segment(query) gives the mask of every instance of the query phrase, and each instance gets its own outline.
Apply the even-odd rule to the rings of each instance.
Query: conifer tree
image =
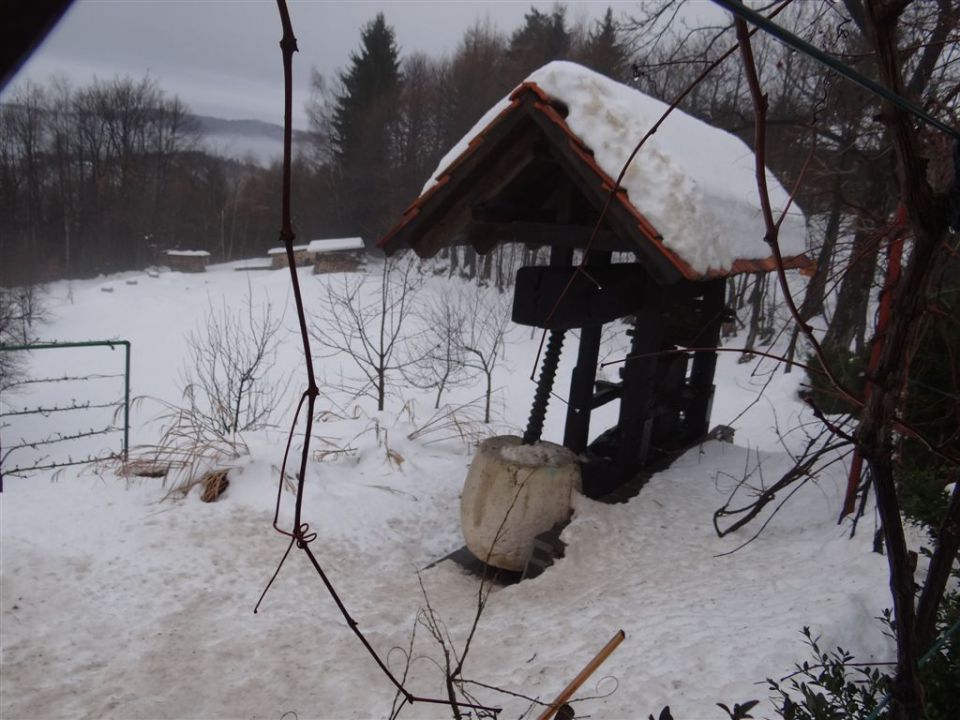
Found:
[[[620,81],[627,80],[627,70],[628,66],[627,53],[618,36],[618,28],[613,19],[612,9],[608,7],[602,21],[597,21],[587,37],[580,55],[579,60],[582,64],[613,79]]]
[[[387,25],[383,13],[379,13],[364,28],[361,35],[361,49],[351,54],[350,68],[340,73],[342,88],[336,95],[333,119],[334,142],[339,159],[343,160],[352,159],[358,152],[363,142],[372,139],[365,136],[371,113],[378,114],[379,107],[395,96],[401,81],[399,54],[393,28]]]
[[[549,14],[532,7],[525,15],[524,24],[511,35],[508,57],[512,81],[518,83],[533,71],[550,61],[568,58],[570,54],[571,44],[570,32],[566,24],[566,11],[564,6],[557,4]]]
[[[331,124],[334,153],[342,183],[341,231],[358,234],[370,238],[378,236],[387,226],[401,203],[395,186],[390,181],[392,165],[396,159],[392,142],[398,120],[397,106],[402,82],[399,56],[394,30],[387,25],[383,14],[379,13],[362,30],[360,51],[351,54],[350,67],[340,74],[341,90],[335,94]]]

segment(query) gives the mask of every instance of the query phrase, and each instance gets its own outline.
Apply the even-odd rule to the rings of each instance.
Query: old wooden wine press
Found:
[[[593,496],[603,495],[634,476],[638,470],[700,441],[708,431],[720,329],[725,319],[725,279],[735,273],[772,271],[773,258],[733,259],[725,268],[700,270],[664,239],[639,205],[623,188],[610,197],[615,169],[601,167],[587,143],[567,122],[573,100],[560,100],[542,87],[535,74],[481,121],[466,142],[450,154],[426,189],[379,244],[388,254],[407,246],[423,257],[433,256],[445,246],[470,244],[482,255],[504,241],[551,248],[549,266],[522,267],[516,276],[513,321],[549,331],[524,443],[539,440],[565,334],[572,329],[580,331],[576,365],[570,380],[563,445],[583,457],[584,491]],[[628,322],[632,345],[616,382],[596,382],[602,326],[620,319]],[[616,399],[620,404],[618,424],[588,444],[592,410]],[[569,63],[554,63],[539,72],[556,67],[560,73],[579,73],[606,92],[606,82],[628,93],[637,92]],[[802,254],[786,258],[786,267],[802,267],[808,262]],[[722,135],[725,143],[738,140],[704,124],[705,132]],[[607,114],[597,116],[596,122],[618,123]],[[603,222],[597,222],[609,199]]]

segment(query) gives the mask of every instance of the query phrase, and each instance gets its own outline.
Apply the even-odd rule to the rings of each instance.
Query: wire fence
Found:
[[[0,345],[0,352],[21,353],[43,350],[105,347],[113,350],[122,347],[124,351],[124,372],[104,372],[76,373],[77,363],[71,363],[70,370],[61,375],[45,377],[28,377],[4,385],[5,401],[0,408],[0,492],[2,492],[2,478],[6,475],[22,477],[32,472],[66,467],[120,458],[126,461],[129,445],[130,368],[130,342],[125,340],[95,341],[38,343],[27,345]],[[95,382],[123,378],[123,394],[113,399],[61,400],[66,393],[64,387],[89,387]],[[119,452],[83,453],[83,457],[77,458],[63,448],[71,442],[114,433],[123,433]],[[15,408],[8,397],[21,390],[33,395],[44,385],[57,385],[57,392],[51,397],[42,397]],[[83,428],[85,422],[105,410],[113,410],[112,417],[105,425],[101,415],[91,427]],[[65,415],[69,420],[58,429],[45,421]],[[39,425],[28,422],[31,418],[41,418]],[[31,457],[23,465],[23,455],[28,453]]]

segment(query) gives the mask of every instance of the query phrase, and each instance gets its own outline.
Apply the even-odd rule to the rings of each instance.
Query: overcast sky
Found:
[[[278,45],[282,33],[275,3],[271,0],[78,0],[3,93],[5,99],[26,76],[43,84],[53,73],[67,76],[75,86],[88,84],[94,77],[109,79],[119,74],[140,78],[149,72],[169,94],[177,94],[196,113],[231,118],[253,118],[282,123],[281,57]],[[526,0],[420,0],[416,2],[375,0],[290,0],[290,11],[300,50],[294,61],[295,126],[306,127],[303,105],[308,98],[311,66],[332,79],[337,70],[347,65],[350,52],[358,48],[361,28],[380,10],[395,29],[402,56],[419,50],[436,57],[454,50],[465,29],[479,19],[488,19],[506,34],[518,26],[531,5],[549,12],[554,3]],[[569,25],[579,18],[600,19],[609,5],[617,18],[638,8],[635,0],[593,0],[565,3]]]

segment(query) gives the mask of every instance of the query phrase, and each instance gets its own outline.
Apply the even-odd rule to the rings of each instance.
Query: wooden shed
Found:
[[[205,272],[210,256],[210,252],[199,250],[167,250],[164,254],[164,262],[171,270],[183,272],[198,273]]]
[[[482,255],[504,241],[551,248],[549,267],[524,267],[516,275],[513,321],[550,331],[525,441],[538,441],[565,331],[579,329],[578,359],[570,380],[563,444],[588,459],[583,468],[585,491],[600,496],[635,475],[637,470],[703,439],[708,429],[720,327],[728,313],[724,306],[725,278],[735,273],[771,271],[776,265],[765,242],[753,178],[753,153],[738,139],[678,111],[636,158],[618,191],[611,197],[616,178],[637,141],[667,106],[573,63],[555,62],[543,67],[487,113],[462,142],[449,153],[423,191],[379,244],[389,254],[407,246],[423,258],[432,256],[445,246],[469,243]],[[617,383],[596,383],[602,325],[624,318],[631,324],[632,346]],[[803,215],[790,214],[782,226],[787,269],[805,266]],[[619,422],[588,445],[591,411],[610,401],[620,400]],[[786,192],[771,178],[773,203],[790,205]]]
[[[271,261],[270,269],[283,269],[288,267],[288,262],[285,248],[281,246],[272,248],[268,250],[268,255]],[[307,245],[298,245],[293,247],[294,259],[296,266],[309,266],[313,264],[313,257],[309,254]]]
[[[348,237],[317,240],[311,241],[307,247],[307,253],[313,260],[314,274],[336,272],[354,272],[361,268],[365,254],[363,240],[359,237]]]

